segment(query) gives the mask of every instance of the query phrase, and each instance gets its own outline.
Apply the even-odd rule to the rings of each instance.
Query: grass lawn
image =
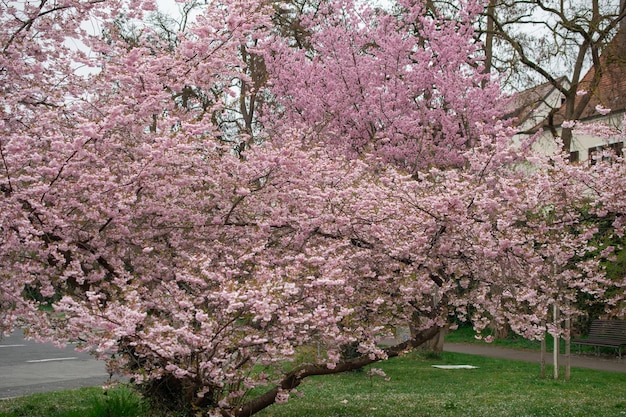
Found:
[[[439,359],[413,353],[378,364],[390,378],[389,382],[379,376],[369,377],[366,371],[308,379],[298,390],[305,395],[301,398],[294,394],[288,404],[273,405],[258,415],[265,417],[320,417],[363,416],[368,417],[483,416],[538,416],[581,416],[626,416],[626,374],[601,372],[583,369],[573,369],[570,382],[540,379],[538,364],[501,360],[446,352]],[[98,388],[30,396],[11,400],[0,401],[0,417],[62,417],[87,416],[148,417],[151,413],[123,413],[119,407],[115,414],[104,414],[100,403],[100,412],[94,412],[94,398],[102,398],[102,391]],[[432,364],[467,364],[478,366],[478,369],[445,370],[433,368]]]
[[[549,416],[626,416],[626,374],[608,373],[574,368],[570,382],[539,378],[539,365],[513,361],[499,360],[462,354],[444,353],[440,359],[430,359],[413,354],[386,362],[380,365],[391,379],[389,383],[380,377],[371,378],[365,373],[356,373],[313,379],[307,382],[301,389],[305,396],[283,405],[274,405],[260,415],[266,417],[314,417],[367,416],[373,417],[412,416],[478,416],[544,417]],[[471,364],[480,368],[469,370],[445,370],[433,368],[432,364]]]
[[[126,387],[122,386],[106,391],[100,387],[86,388],[38,394],[6,400],[0,400],[0,417],[149,417],[145,401],[132,390]]]
[[[540,341],[529,340],[513,333],[511,333],[508,337],[501,339],[494,339],[491,345],[496,346],[521,349],[540,350],[541,345]],[[459,327],[457,330],[451,331],[445,336],[445,342],[454,343],[479,343],[484,344],[484,340],[478,340],[474,337],[476,333],[471,327]],[[551,336],[549,334],[546,339],[547,344],[547,348],[551,352],[553,340]]]

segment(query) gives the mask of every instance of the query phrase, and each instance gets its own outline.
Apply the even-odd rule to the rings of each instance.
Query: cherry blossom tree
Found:
[[[300,17],[307,45],[290,42],[274,25],[276,9],[266,2],[233,1],[211,3],[180,31],[168,35],[142,22],[156,7],[150,2],[31,2],[2,5],[0,72],[2,78],[0,154],[0,300],[3,331],[22,325],[30,336],[59,343],[72,342],[106,361],[111,372],[125,374],[153,399],[190,415],[249,416],[272,404],[286,401],[307,376],[347,372],[397,355],[430,339],[452,317],[471,320],[480,331],[493,321],[509,322],[515,331],[533,338],[543,334],[548,304],[581,291],[620,309],[624,282],[607,281],[599,261],[611,251],[587,259],[597,228],[582,217],[587,211],[604,218],[611,213],[614,231],[623,236],[624,208],[602,185],[608,174],[623,178],[623,164],[600,164],[592,171],[568,164],[560,155],[533,155],[530,146],[513,147],[508,129],[495,119],[500,96],[497,84],[486,78],[470,32],[479,4],[468,0],[465,14],[455,23],[428,12],[421,1],[401,2],[390,12],[330,0]],[[412,339],[388,348],[376,344],[399,324],[414,322],[420,319]],[[306,346],[320,347],[304,364],[294,360]],[[340,354],[343,345],[357,346],[358,357],[346,359]]]
[[[278,119],[279,123],[302,124],[332,133],[336,138],[336,146],[354,155],[363,152],[375,152],[394,164],[412,172],[432,166],[462,164],[461,152],[474,145],[478,134],[475,128],[477,122],[490,123],[497,114],[499,91],[497,83],[488,83],[488,75],[483,75],[482,55],[474,38],[471,23],[483,9],[480,2],[464,1],[462,11],[454,20],[445,15],[430,14],[425,2],[399,1],[390,12],[361,5],[353,8],[346,7],[343,2],[328,2],[299,17],[301,24],[311,28],[305,43],[300,36],[280,37],[272,46],[267,62],[277,81],[272,84],[286,110],[284,118]],[[292,47],[304,43],[307,47]],[[493,103],[489,106],[480,105],[486,102]],[[319,90],[329,93],[320,95]]]

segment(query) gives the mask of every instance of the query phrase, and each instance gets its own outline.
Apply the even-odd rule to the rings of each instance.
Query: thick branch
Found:
[[[288,391],[292,390],[301,384],[304,379],[311,376],[336,374],[358,369],[362,368],[373,363],[379,362],[382,359],[376,358],[372,359],[368,354],[363,356],[342,362],[332,369],[325,365],[321,364],[304,364],[287,374],[277,386],[245,404],[233,412],[233,416],[240,417],[248,417],[271,405],[275,402],[276,395],[281,391]],[[435,325],[430,328],[419,333],[414,337],[400,344],[384,349],[385,354],[390,358],[399,356],[401,353],[419,346],[435,336],[439,331],[439,327]]]

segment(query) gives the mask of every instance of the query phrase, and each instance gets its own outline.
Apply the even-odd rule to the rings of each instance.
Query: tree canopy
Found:
[[[478,330],[505,323],[524,336],[543,338],[549,306],[558,303],[573,316],[579,293],[606,303],[607,312],[623,314],[624,278],[607,279],[602,263],[616,248],[603,246],[599,232],[623,238],[626,197],[620,194],[625,173],[622,159],[589,167],[569,164],[564,156],[535,154],[530,143],[512,144],[512,132],[498,118],[503,98],[497,82],[484,74],[483,56],[472,34],[483,3],[469,0],[455,17],[432,12],[425,1],[402,0],[389,9],[371,8],[361,2],[326,0],[312,3],[229,1],[185,6],[184,23],[170,25],[150,1],[44,1],[1,4],[0,101],[0,315],[4,332],[23,325],[31,336],[60,343],[72,341],[107,362],[111,371],[127,375],[155,399],[193,415],[247,416],[289,397],[305,377],[355,369],[417,347],[449,323],[470,320]],[[411,339],[396,346],[380,347],[376,341],[406,322],[417,328]],[[303,363],[295,362],[302,347],[317,346],[318,353]],[[342,346],[356,346],[356,358],[342,357]]]

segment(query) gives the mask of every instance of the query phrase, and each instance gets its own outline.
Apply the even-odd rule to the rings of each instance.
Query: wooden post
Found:
[[[544,334],[542,339],[541,340],[541,361],[540,359],[541,367],[541,378],[545,378],[546,374],[545,375],[546,363],[545,357],[546,355],[546,338],[547,334],[544,330]]]
[[[554,379],[557,380],[559,379],[559,358],[558,360],[559,354],[559,344],[560,338],[557,331],[557,333],[554,337],[553,361],[554,369]],[[556,303],[553,306],[553,323],[556,328],[560,327],[558,320],[558,309]]]
[[[565,381],[569,381],[571,374],[571,319],[568,311],[566,316],[565,323],[566,330],[565,347],[566,366],[565,375]]]

